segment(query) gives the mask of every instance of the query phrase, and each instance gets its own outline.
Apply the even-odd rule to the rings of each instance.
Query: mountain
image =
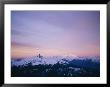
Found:
[[[100,57],[96,56],[81,56],[83,57],[75,56],[44,56],[46,57],[40,56],[32,56],[34,57],[24,58],[16,58],[18,59],[13,58],[11,61],[11,76],[14,77],[99,77],[100,75]]]
[[[81,56],[83,57],[75,56],[44,56],[46,57],[41,56],[40,58],[37,56],[32,56],[34,57],[26,58],[18,58],[14,59],[14,57],[11,61],[11,65],[14,66],[19,66],[24,65],[25,66],[30,63],[32,63],[32,65],[39,65],[40,64],[45,65],[49,65],[49,64],[53,65],[57,63],[64,64],[66,63],[67,64],[71,62],[71,61],[80,60],[91,60],[93,62],[100,62],[100,57],[98,56]]]

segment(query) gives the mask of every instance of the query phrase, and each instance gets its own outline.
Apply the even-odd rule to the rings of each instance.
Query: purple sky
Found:
[[[39,49],[40,53],[46,55],[75,55],[82,56],[100,55],[100,11],[12,11],[11,14],[11,33],[12,52],[12,56],[16,57],[21,56],[28,56],[35,55],[37,51],[35,50],[38,49]]]

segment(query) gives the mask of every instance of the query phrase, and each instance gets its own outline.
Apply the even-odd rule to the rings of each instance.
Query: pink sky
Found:
[[[11,16],[11,32],[11,44],[12,42],[11,49],[12,47],[11,52],[12,58],[21,57],[25,57],[34,56],[38,54],[39,53],[42,55],[50,56],[57,55],[67,55],[86,56],[99,56],[100,54],[100,12],[98,11],[12,11]]]

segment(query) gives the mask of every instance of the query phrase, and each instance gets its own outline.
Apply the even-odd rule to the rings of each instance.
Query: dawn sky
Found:
[[[11,14],[11,39],[12,49],[11,51],[12,57],[25,57],[34,56],[38,54],[39,53],[42,55],[52,56],[55,55],[67,55],[86,56],[99,56],[100,54],[100,11],[12,11]]]

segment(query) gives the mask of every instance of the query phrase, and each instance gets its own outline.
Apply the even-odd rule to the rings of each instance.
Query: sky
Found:
[[[38,55],[39,53],[44,56],[56,56],[60,55],[73,56],[99,56],[100,54],[100,11],[12,11],[11,14],[11,54],[12,58],[22,57],[26,57]]]

